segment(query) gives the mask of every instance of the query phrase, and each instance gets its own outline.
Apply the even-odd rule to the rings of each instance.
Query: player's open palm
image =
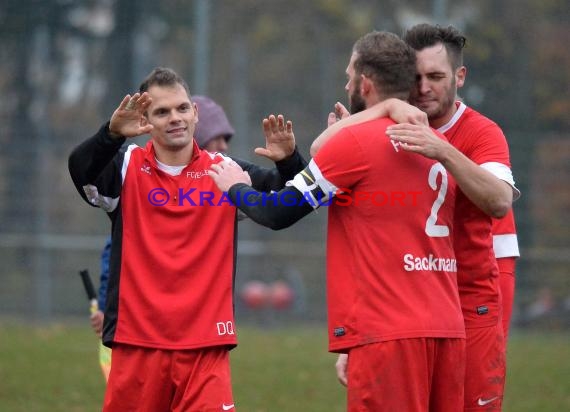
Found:
[[[266,147],[264,148],[259,147],[254,150],[257,155],[263,156],[275,162],[285,159],[293,154],[295,147],[295,138],[294,136],[292,123],[289,119],[286,123],[283,115],[271,115],[262,120],[262,126],[266,141]]]
[[[349,117],[350,113],[346,107],[341,103],[337,102],[334,107],[334,112],[330,112],[327,121],[327,126],[331,127],[330,126],[336,123],[339,119],[343,119]]]
[[[110,121],[109,130],[113,136],[134,137],[146,134],[152,130],[153,126],[149,124],[143,126],[141,121],[144,114],[148,108],[152,101],[151,97],[146,92],[142,94],[136,92],[132,97],[127,94],[114,112]]]

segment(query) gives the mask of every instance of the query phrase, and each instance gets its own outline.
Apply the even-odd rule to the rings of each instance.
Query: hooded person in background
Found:
[[[210,98],[206,96],[194,95],[193,100],[197,106],[200,120],[196,126],[194,137],[199,147],[210,152],[217,152],[224,153],[228,151],[229,140],[233,137],[235,131],[229,122],[227,117],[222,107]]]

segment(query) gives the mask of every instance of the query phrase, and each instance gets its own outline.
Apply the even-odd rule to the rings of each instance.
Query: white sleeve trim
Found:
[[[520,254],[518,244],[518,239],[516,234],[505,234],[501,235],[493,235],[493,247],[496,258],[513,257],[520,257]]]
[[[309,196],[312,202],[311,203],[314,209],[316,209],[324,203],[325,203],[338,192],[338,188],[324,177],[316,163],[311,159],[308,166],[309,172],[311,176],[308,175],[305,170],[299,173],[291,180],[286,183],[286,186],[290,186],[294,187],[305,196]],[[321,199],[316,199],[313,192],[318,186],[325,196]],[[308,185],[307,180],[313,181]]]
[[[132,151],[138,148],[139,146],[135,144],[130,144],[132,145],[129,145],[124,155],[124,156],[121,173],[122,177],[122,183],[124,183],[128,167],[129,164]]]
[[[510,168],[504,164],[497,162],[487,162],[480,165],[480,166],[491,173],[499,179],[504,181],[509,184],[512,188],[513,192],[513,201],[518,199],[521,195],[520,191],[516,188],[512,172]]]
[[[223,160],[221,161],[232,161],[234,160],[230,157],[222,153],[216,152],[210,152],[206,151],[212,160],[217,159],[215,158],[219,157]]]
[[[331,193],[336,194],[338,188],[331,182],[326,179],[323,175],[315,161],[312,158],[309,164],[309,168],[315,178],[315,182],[321,189],[325,193]]]

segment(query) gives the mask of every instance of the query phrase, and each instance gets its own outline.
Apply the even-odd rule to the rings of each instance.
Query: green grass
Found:
[[[69,412],[100,411],[103,397],[104,385],[97,361],[97,338],[90,329],[87,319],[85,326],[66,327],[58,325],[43,327],[29,327],[21,325],[10,325],[0,324],[0,411],[15,412],[35,412],[54,411]]]
[[[239,411],[254,412],[296,411],[301,412],[337,412],[346,411],[345,390],[337,381],[334,366],[337,356],[326,351],[327,343],[326,328],[318,327],[275,329],[264,332],[249,328],[242,328],[239,332],[240,345],[232,352],[232,375],[235,401]]]
[[[518,333],[515,331],[509,341],[507,356],[507,381],[504,405],[504,412],[555,412],[570,411],[570,334],[549,332]]]
[[[100,411],[103,397],[104,384],[97,362],[97,341],[87,324],[79,326],[75,324],[34,327],[22,324],[3,322],[0,326],[0,411],[13,412],[83,412]],[[264,330],[242,327],[239,332],[240,346],[232,352],[232,369],[235,402],[240,412],[321,412],[345,411],[345,390],[337,383],[334,368],[335,356],[326,352],[326,339],[324,326]],[[516,331],[511,338],[509,350],[509,371],[504,412],[554,412],[570,410],[570,334],[549,332],[524,333]]]

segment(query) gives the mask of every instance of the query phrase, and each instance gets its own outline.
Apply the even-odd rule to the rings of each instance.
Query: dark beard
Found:
[[[359,92],[359,88],[355,88],[355,90],[350,96],[349,102],[350,104],[350,113],[353,114],[360,112],[366,109],[366,104],[364,100]]]

